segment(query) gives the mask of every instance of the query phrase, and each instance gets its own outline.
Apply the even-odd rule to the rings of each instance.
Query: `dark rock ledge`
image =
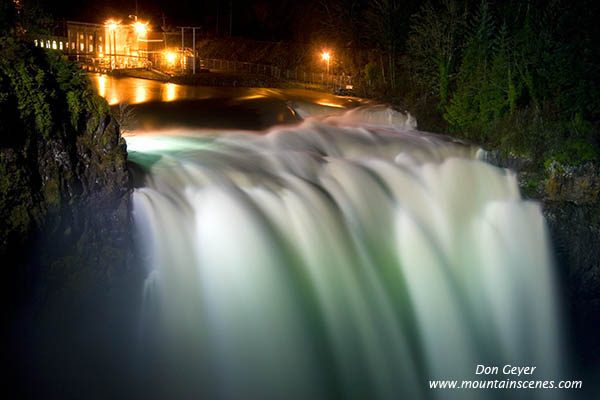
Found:
[[[119,387],[126,387],[128,366],[122,357],[133,341],[134,327],[140,299],[141,271],[133,250],[130,205],[132,185],[128,169],[126,144],[105,100],[95,95],[88,79],[78,68],[58,56],[13,39],[0,38],[0,258],[4,273],[1,283],[4,350],[2,355],[10,373],[4,376],[12,391],[24,398],[87,398],[90,392],[99,398],[114,398]]]
[[[526,197],[540,202],[548,225],[562,286],[569,301],[568,307],[565,312],[574,329],[569,333],[578,349],[576,356],[584,365],[596,365],[600,360],[600,285],[600,166],[592,162],[584,162],[577,166],[565,165],[554,161],[541,168],[527,159],[516,156],[509,156],[497,151],[488,153],[487,161],[495,165],[515,171],[522,194]]]

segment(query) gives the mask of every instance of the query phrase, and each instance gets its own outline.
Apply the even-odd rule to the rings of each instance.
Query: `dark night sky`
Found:
[[[58,18],[63,18],[88,21],[93,22],[101,22],[109,16],[120,15],[125,17],[129,14],[135,14],[136,0],[104,0],[98,1],[64,0],[56,2],[46,1],[43,4]],[[163,12],[172,19],[174,23],[183,22],[192,22],[196,19],[200,20],[208,11],[209,6],[211,2],[216,6],[217,0],[174,1],[158,0],[138,0],[137,3],[140,16],[155,19],[159,19]],[[227,0],[221,0],[221,3],[227,3]],[[152,21],[155,23],[159,21]]]
[[[219,9],[219,23],[221,33],[229,33],[229,11],[233,7],[233,34],[267,40],[286,40],[293,39],[294,27],[302,24],[306,25],[309,20],[313,20],[318,8],[318,0],[306,0],[302,1],[288,0],[183,0],[137,0],[139,17],[151,21],[152,25],[157,27],[162,25],[162,14],[166,16],[166,21],[169,26],[189,25],[202,26],[208,31],[215,31],[217,11]],[[51,12],[55,18],[101,23],[109,17],[118,16],[125,19],[128,14],[135,14],[136,0],[106,0],[96,1],[66,0],[56,1],[41,0],[45,8]]]

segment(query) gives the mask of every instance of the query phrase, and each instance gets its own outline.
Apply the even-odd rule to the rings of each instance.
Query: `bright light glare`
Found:
[[[148,23],[143,23],[139,21],[137,21],[133,23],[133,26],[136,33],[140,36],[145,36],[149,29],[148,28]]]
[[[145,82],[143,82],[143,83],[136,87],[135,90],[135,98],[133,104],[137,104],[145,102],[148,98],[148,89]]]
[[[112,19],[110,19],[105,22],[105,26],[111,31],[116,29],[119,26],[120,22]]]
[[[173,65],[175,62],[177,55],[172,51],[166,51],[164,54],[167,62],[169,65]]]
[[[164,137],[156,136],[144,136],[129,136],[126,138],[128,149],[128,151],[149,152],[155,151],[168,150],[170,147],[169,139]]]
[[[318,103],[317,104],[328,107],[343,108],[345,107],[342,105],[329,102],[326,100],[320,100],[316,102]]]
[[[211,148],[211,145],[205,141],[196,137],[178,136],[179,132],[175,131],[145,132],[139,131],[135,133],[124,134],[127,144],[128,151],[133,152],[156,152],[167,151],[190,150],[195,150]]]
[[[176,91],[177,86],[175,84],[171,83],[167,83],[165,86],[166,90],[163,97],[164,101],[168,101],[167,102],[176,100],[177,96]]]
[[[103,75],[98,75],[97,77],[98,83],[98,87],[99,95],[103,97],[107,96],[106,95],[106,86],[107,82],[106,81],[106,77]]]
[[[330,55],[329,52],[323,52],[321,55],[322,59],[326,61],[328,61],[330,59]]]

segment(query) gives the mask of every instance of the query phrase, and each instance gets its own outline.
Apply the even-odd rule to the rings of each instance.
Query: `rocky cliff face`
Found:
[[[71,254],[74,247],[84,248],[84,242],[102,243],[95,251],[104,254],[112,253],[114,249],[127,247],[129,223],[127,210],[131,186],[126,164],[127,156],[125,143],[105,101],[95,94],[86,75],[76,66],[61,58],[60,54],[33,47],[14,38],[0,38],[0,159],[0,217],[4,223],[0,228],[0,256],[16,258],[18,263],[50,265],[64,255]]]
[[[130,249],[130,226],[128,212],[131,185],[127,165],[126,145],[119,128],[103,100],[88,92],[87,82],[82,80],[80,93],[74,89],[64,95],[65,105],[53,89],[52,74],[46,73],[45,80],[39,83],[51,93],[44,98],[45,92],[31,84],[31,74],[39,72],[8,63],[0,66],[0,97],[3,114],[8,114],[0,131],[0,218],[3,222],[0,228],[0,257],[11,260],[16,267],[9,270],[16,282],[30,282],[45,279],[43,271],[57,272],[76,265],[96,266],[111,274],[123,269]],[[45,132],[39,113],[27,114],[30,107],[36,111],[44,106],[49,109],[47,115],[52,117]],[[75,114],[75,123],[61,119]],[[70,112],[72,107],[80,107],[76,113]],[[73,98],[77,94],[81,94],[82,98]],[[58,86],[64,86],[64,82],[58,82]],[[32,276],[23,279],[23,274]]]
[[[105,347],[107,353],[119,354],[115,347],[127,332],[122,327],[131,317],[135,302],[124,298],[139,281],[134,268],[129,210],[132,186],[127,166],[126,144],[104,100],[95,95],[86,76],[78,68],[54,54],[11,39],[0,38],[0,257],[3,261],[2,298],[4,322],[9,326],[2,333],[8,337],[8,362],[14,375],[8,378],[15,390],[28,397],[44,393],[58,396],[81,397],[76,393],[64,393],[66,387],[85,388],[85,382],[102,382],[101,376],[116,368],[112,361],[101,358],[104,352],[91,350]],[[94,364],[95,368],[81,368],[82,362]],[[88,371],[96,371],[94,378],[87,375]],[[73,379],[80,382],[71,386]]]
[[[568,283],[567,289],[571,300],[569,313],[574,323],[576,344],[581,348],[583,361],[587,363],[600,363],[600,344],[598,340],[600,332],[600,168],[592,163],[588,163],[575,167],[553,163],[547,168],[546,179],[540,181],[544,213],[548,222],[557,256],[559,267],[563,267]]]
[[[117,367],[109,360],[98,359],[97,348],[105,348],[109,352],[120,353],[117,344],[126,333],[124,327],[135,312],[127,307],[135,304],[128,296],[128,288],[136,284],[136,272],[132,265],[131,225],[128,211],[131,186],[126,164],[126,146],[115,121],[110,115],[103,115],[96,128],[72,140],[41,140],[29,144],[31,158],[14,149],[0,148],[0,163],[3,219],[8,222],[0,231],[2,235],[1,258],[12,262],[6,264],[3,289],[3,304],[8,309],[10,358],[19,368],[13,369],[14,375],[11,379],[17,392],[27,396],[36,396],[49,393],[58,396],[79,394],[62,390],[66,388],[85,388],[85,382],[105,382],[110,378],[102,376]],[[101,371],[95,376],[86,375],[94,369],[80,367],[83,360],[99,367]],[[28,386],[24,380],[39,375],[35,386]],[[98,389],[99,396],[114,396]]]
[[[131,187],[126,164],[127,156],[125,143],[120,134],[119,128],[112,117],[107,114],[101,116],[95,129],[71,140],[31,138],[18,147],[0,147],[0,170],[1,216],[6,225],[0,231],[0,251],[2,256],[15,253],[18,248],[33,246],[45,241],[54,242],[61,247],[74,245],[85,235],[85,239],[106,241],[110,246],[123,247],[127,238],[128,215],[127,210]],[[46,249],[50,253],[57,254],[68,249]]]
[[[31,304],[48,296],[49,291],[63,290],[81,292],[104,285],[108,287],[110,278],[126,274],[131,256],[130,221],[128,211],[131,186],[126,164],[127,156],[125,143],[113,118],[107,114],[101,117],[94,129],[71,140],[35,138],[25,143],[24,148],[0,148],[0,211],[4,226],[0,231],[0,258],[11,261],[11,267],[8,271],[10,286],[3,292],[10,297],[5,304],[14,303],[16,308],[27,302]],[[41,303],[34,307],[44,307]]]
[[[565,310],[572,321],[575,331],[570,332],[580,350],[581,362],[592,363],[600,362],[600,344],[597,339],[600,335],[600,166],[592,162],[587,162],[576,166],[564,165],[554,161],[543,168],[537,167],[529,160],[518,157],[505,156],[498,152],[491,152],[487,160],[494,164],[517,172],[520,187],[524,196],[540,201],[548,224],[563,287],[570,300],[569,310]]]

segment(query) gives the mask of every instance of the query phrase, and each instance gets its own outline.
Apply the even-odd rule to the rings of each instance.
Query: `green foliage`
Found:
[[[47,138],[68,135],[75,136],[85,132],[87,122],[91,116],[99,122],[99,116],[109,111],[105,101],[95,94],[85,73],[75,65],[63,59],[59,53],[38,48],[14,38],[6,37],[0,39],[0,113],[4,122],[0,127],[0,144],[20,144],[28,137],[39,134]]]
[[[598,160],[599,156],[598,150],[583,139],[568,139],[558,152],[551,153],[554,159],[560,162],[574,165],[578,165],[584,161]]]
[[[55,92],[47,89],[46,77],[44,71],[38,67],[43,55],[38,51],[33,51],[12,38],[0,39],[0,78],[4,83],[3,93],[0,95],[4,102],[3,106],[16,105],[16,110],[7,109],[5,112],[15,113],[26,128],[40,132],[44,136],[50,136],[53,125],[53,120],[49,105],[55,100]],[[16,134],[15,132],[10,132],[14,127],[4,125],[1,129],[8,131],[2,132],[2,136]]]
[[[19,35],[35,33],[40,33],[47,34],[51,33],[52,27],[54,22],[49,11],[45,8],[40,0],[21,0],[17,3],[12,0],[4,0],[0,2],[0,36],[11,35]]]
[[[365,14],[365,18],[370,29],[369,36],[373,39],[381,53],[387,60],[387,81],[391,90],[396,89],[397,79],[397,53],[400,46],[400,31],[402,24],[396,23],[402,18],[403,8],[400,1],[393,0],[371,0]]]
[[[443,109],[445,106],[449,96],[449,87],[450,83],[449,74],[450,76],[449,70],[449,66],[445,63],[438,63],[439,71],[439,91],[440,105],[440,109]]]
[[[365,78],[369,87],[374,87],[380,82],[381,78],[381,73],[379,67],[376,62],[372,61],[365,66],[364,70]]]
[[[17,18],[17,14],[14,5],[13,1],[0,1],[0,35],[6,35],[10,33],[14,30]]]
[[[487,129],[491,133],[486,144],[492,147],[499,147],[509,152],[530,156],[540,165],[555,160],[574,165],[590,160],[600,160],[600,150],[594,137],[595,127],[589,121],[580,121],[576,119],[569,121],[562,121],[548,118],[550,111],[545,107],[538,109],[534,107],[519,108],[519,109],[491,122]]]
[[[456,0],[444,0],[438,10],[429,2],[424,5],[418,13],[414,15],[410,33],[407,40],[407,66],[413,79],[418,86],[420,90],[426,90],[428,94],[439,95],[441,110],[445,104],[450,93],[450,87],[455,71],[456,66],[459,61],[458,55],[463,42],[466,26],[466,17],[465,8]]]
[[[569,161],[598,159],[598,136],[600,113],[600,53],[594,39],[597,24],[590,10],[599,7],[589,0],[578,6],[559,0],[545,2],[510,0],[504,2],[484,0],[475,7],[457,0],[442,0],[435,6],[427,2],[413,18],[412,30],[407,42],[408,56],[407,66],[412,76],[413,86],[424,91],[423,97],[436,96],[438,110],[443,116],[451,132],[471,140],[490,146],[500,146],[510,151],[516,151],[540,160],[550,156]]]
[[[500,52],[495,58],[494,51],[496,28],[487,1],[483,1],[470,22],[466,44],[459,72],[459,77],[456,90],[453,96],[444,116],[455,129],[462,130],[472,128],[479,131],[482,123],[489,121],[495,114],[499,113],[503,103],[501,89],[493,79],[494,75],[502,74],[498,70],[502,61]],[[483,137],[473,137],[473,139],[483,140]]]
[[[18,23],[21,29],[26,33],[41,33],[46,34],[51,33],[52,26],[54,22],[51,16],[51,12],[43,2],[39,0],[20,0],[21,8],[18,15]]]

